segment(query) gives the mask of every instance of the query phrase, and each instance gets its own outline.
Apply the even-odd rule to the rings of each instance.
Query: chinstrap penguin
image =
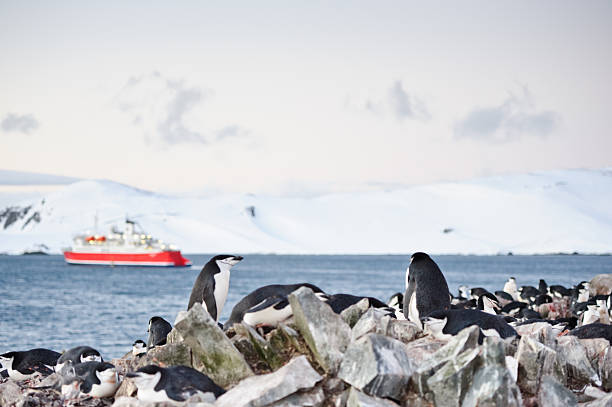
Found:
[[[404,298],[404,307],[403,312],[405,317],[422,328],[421,318],[427,316],[432,312],[438,310],[446,310],[450,309],[450,301],[451,295],[449,291],[447,283],[441,271],[435,262],[426,254],[421,252],[413,253],[406,275],[406,280],[408,284]]]
[[[52,374],[55,366],[61,354],[51,350],[39,348],[23,351],[14,351],[5,353],[0,356],[0,362],[7,371],[10,378],[14,380],[26,380],[34,377],[40,375],[46,376]]]
[[[455,335],[462,330],[471,325],[477,325],[482,331],[485,336],[498,336],[502,338],[517,336],[517,332],[505,321],[503,317],[489,314],[482,311],[466,309],[462,310],[441,310],[435,311],[423,318],[423,323],[426,331],[431,332],[436,337],[440,339],[448,339],[450,335]]]
[[[196,279],[190,297],[188,305],[189,310],[196,302],[201,303],[213,319],[218,322],[220,316],[228,294],[231,268],[244,258],[240,256],[226,255],[217,255],[207,262]]]
[[[108,362],[92,361],[87,362],[73,364],[70,362],[64,365],[60,372],[62,377],[61,388],[61,392],[64,397],[73,398],[84,396],[88,396],[100,398],[113,397],[121,382],[115,366]]]
[[[133,343],[132,348],[132,356],[135,357],[139,357],[144,356],[147,352],[147,347],[145,342],[141,340],[137,340]]]
[[[275,326],[293,316],[292,309],[286,296],[274,296],[267,298],[259,304],[251,308],[244,313],[243,322],[254,327],[269,326]]]
[[[147,331],[148,333],[147,348],[150,349],[156,346],[165,345],[167,340],[167,335],[171,332],[172,328],[171,324],[161,317],[155,316],[150,318]]]
[[[209,377],[192,368],[184,366],[173,366],[165,368],[154,365],[148,365],[126,375],[128,377],[133,378],[134,382],[138,389],[137,396],[139,400],[151,402],[183,402],[198,391],[205,393],[212,393],[217,398],[226,391],[212,381]]]
[[[63,366],[66,362],[70,361],[74,364],[87,362],[90,361],[96,361],[101,362],[102,358],[99,352],[95,349],[91,347],[87,346],[78,346],[67,350],[59,357],[55,366],[55,371],[60,371]]]

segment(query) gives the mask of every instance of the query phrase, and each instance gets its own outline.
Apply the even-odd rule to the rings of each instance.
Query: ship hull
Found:
[[[64,254],[65,261],[70,264],[96,265],[127,266],[145,266],[168,267],[183,267],[191,265],[191,261],[183,257],[180,251],[165,251],[141,253],[95,252],[85,252],[65,251]]]

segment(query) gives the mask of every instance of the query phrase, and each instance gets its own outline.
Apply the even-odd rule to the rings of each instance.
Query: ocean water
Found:
[[[89,345],[99,350],[106,360],[127,353],[136,339],[147,340],[147,324],[151,316],[158,315],[173,323],[178,311],[186,309],[192,286],[203,265],[212,255],[187,255],[194,263],[194,267],[173,269],[159,268],[85,266],[66,265],[62,256],[0,256],[0,354],[8,351],[44,347],[60,351],[79,345]],[[410,259],[409,255],[362,256],[352,255],[301,256],[282,255],[247,255],[232,271],[228,299],[221,316],[222,322],[228,318],[234,304],[253,289],[267,284],[312,283],[329,293],[345,293],[377,297],[386,302],[391,295],[404,289],[405,271]],[[480,286],[492,291],[500,289],[508,277],[515,276],[519,285],[537,285],[541,277],[551,284],[573,285],[601,273],[612,273],[612,256],[432,256],[444,273],[451,291],[455,294],[459,285]]]

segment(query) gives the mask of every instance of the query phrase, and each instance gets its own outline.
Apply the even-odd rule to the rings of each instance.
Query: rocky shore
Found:
[[[131,354],[111,361],[122,375],[150,364],[164,366],[187,365],[204,373],[227,391],[215,400],[211,393],[197,393],[185,402],[172,404],[197,407],[332,406],[336,407],[449,406],[612,406],[612,355],[607,338],[580,339],[565,332],[559,334],[546,322],[537,322],[516,327],[520,336],[504,339],[497,337],[481,337],[478,326],[468,327],[445,342],[427,335],[412,322],[394,319],[381,309],[370,308],[367,298],[337,314],[305,286],[288,296],[294,317],[267,333],[244,324],[237,324],[224,332],[199,304],[178,315],[166,345],[153,348],[144,356],[136,357]],[[40,406],[92,406],[147,407],[165,404],[140,401],[136,397],[137,389],[132,379],[125,376],[113,399],[84,398],[63,400],[59,392],[50,387],[59,379],[55,373],[42,380],[23,382],[2,379],[0,386],[0,405],[21,407]],[[548,309],[569,310],[566,299],[555,299]]]

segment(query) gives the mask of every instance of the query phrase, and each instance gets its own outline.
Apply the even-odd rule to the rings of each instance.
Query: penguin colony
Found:
[[[541,279],[538,286],[518,286],[515,277],[509,277],[502,290],[492,293],[481,287],[460,286],[457,296],[452,295],[442,272],[438,266],[427,254],[419,252],[413,254],[406,272],[404,292],[394,293],[387,303],[376,298],[357,296],[343,293],[329,294],[309,283],[264,286],[256,289],[243,298],[233,307],[230,317],[222,327],[226,330],[241,322],[260,330],[270,329],[293,317],[288,295],[303,286],[310,288],[320,300],[328,304],[333,311],[338,314],[365,298],[370,306],[380,309],[393,318],[409,320],[436,339],[447,340],[469,326],[478,326],[480,330],[480,342],[486,336],[509,338],[518,336],[515,328],[536,322],[547,322],[559,335],[568,334],[583,338],[605,338],[612,344],[612,327],[610,323],[610,309],[612,305],[612,294],[591,296],[588,281],[569,288],[557,285],[549,285]],[[61,393],[65,401],[83,397],[106,398],[113,397],[122,379],[115,366],[103,360],[99,352],[88,346],[78,346],[61,353],[41,348],[24,351],[12,351],[0,355],[0,380],[26,381],[56,373],[59,379],[52,387]],[[190,367],[148,365],[124,376],[132,378],[138,390],[137,397],[142,401],[171,403],[184,401],[197,392],[210,393],[216,398],[226,391],[204,374]],[[230,284],[230,274],[232,267],[242,260],[241,256],[219,255],[210,259],[197,277],[190,295],[187,310],[199,302],[217,323],[224,307]],[[141,357],[154,347],[164,345],[173,326],[158,315],[149,319],[147,343],[137,339],[132,346],[131,357]],[[569,310],[555,310],[554,299],[565,298],[570,306]],[[562,318],[554,315],[569,314],[573,316]]]

